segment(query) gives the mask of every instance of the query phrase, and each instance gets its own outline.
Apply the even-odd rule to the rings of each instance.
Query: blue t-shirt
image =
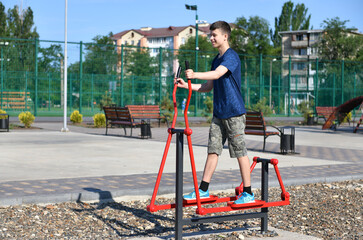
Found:
[[[215,57],[212,63],[212,71],[221,65],[225,66],[228,70],[228,72],[218,79],[213,81],[214,98],[213,113],[214,116],[220,119],[226,119],[244,114],[246,111],[243,99],[240,91],[241,87],[241,71],[240,60],[238,55],[233,49],[229,48],[223,55],[224,56],[219,57],[219,54]]]

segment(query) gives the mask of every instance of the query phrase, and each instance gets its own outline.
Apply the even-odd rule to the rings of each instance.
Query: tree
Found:
[[[8,10],[7,19],[7,27],[9,32],[9,36],[13,38],[30,39],[36,38],[40,37],[36,30],[36,27],[33,27],[34,23],[33,18],[33,12],[31,8],[29,7],[21,13],[20,14],[19,8],[18,6],[14,6],[14,8]]]
[[[271,39],[275,48],[281,48],[281,39],[277,32],[285,31],[304,30],[309,30],[310,24],[311,14],[307,15],[308,10],[303,3],[297,4],[294,9],[294,3],[290,1],[284,3],[281,13],[279,17],[275,17],[275,27],[274,32],[271,28],[270,33]]]
[[[127,71],[130,75],[141,76],[150,76],[154,75],[155,69],[154,65],[155,61],[155,59],[154,58],[150,56],[150,52],[148,50],[142,49],[138,49],[131,52],[131,53],[127,55],[129,64],[129,68],[128,66]]]
[[[39,51],[40,55],[38,57],[38,70],[41,72],[59,72],[61,68],[60,65],[60,59],[63,58],[63,51],[61,45],[57,44],[52,44],[47,48],[40,48]]]
[[[116,71],[116,67],[118,56],[115,47],[111,38],[113,34],[111,31],[108,35],[104,36],[98,35],[93,38],[93,43],[85,45],[86,54],[85,55],[85,59],[83,63],[83,72],[91,74],[91,73],[98,74],[109,74]],[[78,64],[80,63],[75,63]]]
[[[198,45],[199,49],[198,54],[198,70],[203,69],[205,64],[206,59],[210,59],[210,62],[213,58],[215,54],[216,56],[216,49],[214,49],[208,38],[204,36],[198,36]],[[195,60],[195,46],[196,38],[194,37],[190,37],[186,42],[185,44],[181,45],[179,49],[178,58],[179,63],[184,69],[184,64],[185,60],[188,60],[190,64],[190,68],[195,69],[196,69]],[[209,67],[210,68],[210,64],[207,64]],[[202,59],[203,57],[203,61],[201,61]]]
[[[230,42],[232,48],[238,52],[254,55],[260,54],[267,55],[271,53],[272,49],[269,38],[269,24],[267,20],[258,16],[252,16],[247,20],[245,17],[237,18],[235,25],[235,29],[232,30]]]
[[[361,53],[363,45],[363,36],[360,34],[355,34],[354,28],[347,28],[346,23],[350,21],[348,20],[341,21],[339,17],[334,18],[325,20],[322,25],[324,32],[320,43],[319,48],[321,52],[321,57],[325,59],[332,60],[336,60],[347,59],[356,60],[361,58]]]
[[[7,35],[6,20],[6,16],[5,9],[4,5],[0,2],[0,37],[6,37]]]

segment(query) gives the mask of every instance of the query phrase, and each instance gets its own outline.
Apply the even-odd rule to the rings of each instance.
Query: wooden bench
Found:
[[[125,136],[126,134],[126,127],[128,127],[131,129],[130,136],[132,136],[132,129],[138,127],[140,127],[141,123],[135,122],[130,114],[129,109],[126,107],[103,107],[104,113],[105,111],[106,123],[106,136],[108,132],[108,128],[114,126],[119,126],[124,128]]]
[[[28,92],[12,92],[14,91],[9,92],[3,91],[5,92],[0,93],[0,108],[5,109],[19,109],[28,110],[31,108],[30,107],[27,103],[27,101],[30,97],[30,93]]]
[[[316,115],[318,119],[321,118],[323,118],[325,122],[328,118],[329,118],[329,116],[333,113],[336,108],[337,107],[330,107],[332,106],[326,107],[318,107],[317,105],[316,110]]]
[[[134,120],[143,121],[141,120],[146,120],[149,122],[154,119],[158,120],[159,126],[160,128],[160,124],[161,120],[165,120],[167,124],[168,127],[169,125],[168,120],[166,116],[162,114],[159,105],[127,105],[126,107],[128,108],[131,115]]]
[[[281,137],[281,131],[277,127],[269,125],[269,126],[274,128],[278,130],[276,131],[269,131],[266,129],[267,125],[266,126],[264,118],[262,112],[248,111],[246,114],[246,121],[245,134],[250,135],[257,135],[264,136],[263,151],[265,151],[265,146],[266,138],[270,136],[274,136],[275,135]]]

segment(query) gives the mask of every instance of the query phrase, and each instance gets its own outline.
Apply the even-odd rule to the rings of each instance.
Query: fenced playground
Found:
[[[68,91],[67,98],[68,114],[77,109],[86,116],[91,116],[101,111],[102,102],[112,103],[119,106],[145,104],[161,105],[163,100],[172,98],[171,94],[173,86],[174,73],[181,62],[188,59],[193,70],[198,71],[209,71],[215,52],[208,52],[188,50],[176,50],[169,48],[143,48],[125,45],[101,45],[92,43],[74,42],[68,42],[68,70],[67,81]],[[278,56],[248,55],[240,53],[242,80],[241,92],[248,108],[254,108],[256,104],[268,106],[276,116],[301,116],[299,104],[305,101],[311,106],[337,106],[354,97],[363,95],[363,63],[342,60],[330,61],[306,55],[295,58],[284,58]],[[63,69],[63,52],[64,42],[58,41],[33,40],[0,38],[1,62],[1,85],[0,108],[14,116],[23,111],[30,111],[36,116],[63,116],[63,86],[64,82]],[[205,103],[207,97],[212,97],[212,93],[193,94],[190,106],[191,116],[202,116],[208,113]],[[180,104],[187,95],[187,90],[178,92],[177,100]]]

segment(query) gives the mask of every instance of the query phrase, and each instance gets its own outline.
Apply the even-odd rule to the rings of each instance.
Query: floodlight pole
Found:
[[[189,5],[185,4],[186,9],[189,10],[196,11],[196,23],[195,21],[196,27],[196,34],[195,51],[195,70],[197,73],[198,69],[198,53],[199,49],[198,44],[198,18],[197,9],[197,5]],[[194,111],[195,117],[197,114],[197,98],[195,95],[195,102]]]
[[[67,0],[65,0],[65,31],[64,50],[64,102],[63,106],[64,110],[64,116],[63,127],[61,130],[61,132],[68,132],[69,130],[67,127]]]

